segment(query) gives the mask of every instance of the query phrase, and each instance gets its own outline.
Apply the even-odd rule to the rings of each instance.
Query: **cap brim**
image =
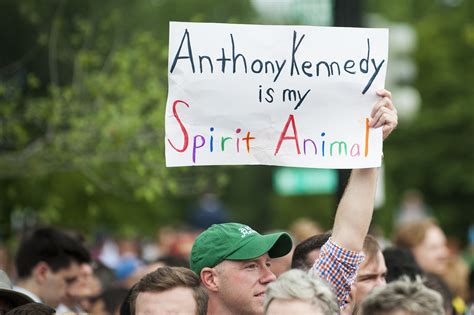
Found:
[[[245,260],[254,259],[263,255],[268,252],[270,258],[276,258],[284,256],[290,252],[292,248],[292,241],[290,236],[286,233],[282,232],[283,233],[276,233],[265,235],[258,235],[254,237],[247,243],[225,258],[227,260]]]
[[[34,302],[31,298],[24,294],[13,290],[4,289],[0,289],[0,297],[4,297],[7,300],[12,303],[15,307]]]

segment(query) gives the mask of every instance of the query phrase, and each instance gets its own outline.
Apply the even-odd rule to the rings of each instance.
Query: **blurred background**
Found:
[[[144,243],[151,242],[172,243],[181,240],[172,251],[188,251],[193,237],[181,231],[198,231],[213,222],[236,221],[248,224],[261,231],[291,228],[296,219],[316,222],[320,231],[331,227],[336,207],[347,178],[347,172],[331,170],[300,170],[263,166],[225,166],[177,168],[166,169],[164,161],[164,114],[167,92],[168,24],[172,21],[379,27],[390,28],[390,52],[386,87],[392,91],[400,118],[399,128],[384,145],[385,157],[372,233],[389,240],[396,225],[420,217],[436,217],[453,247],[460,250],[473,250],[474,234],[474,1],[469,0],[401,0],[397,1],[355,0],[136,0],[75,0],[0,0],[0,244],[4,264],[9,250],[14,248],[20,234],[38,225],[51,225],[82,232],[90,243],[104,245],[107,239],[137,239]],[[146,254],[157,255],[150,249]]]

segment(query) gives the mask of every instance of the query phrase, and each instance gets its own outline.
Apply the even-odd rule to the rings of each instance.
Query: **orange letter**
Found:
[[[366,131],[365,138],[365,157],[367,157],[369,148],[369,120],[370,119],[366,118],[365,131]]]

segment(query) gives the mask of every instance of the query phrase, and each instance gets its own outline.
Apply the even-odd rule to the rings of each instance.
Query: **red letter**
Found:
[[[187,150],[189,140],[187,131],[183,123],[182,123],[176,110],[176,107],[178,103],[182,103],[186,105],[189,109],[190,106],[185,101],[177,100],[173,103],[173,114],[181,128],[182,132],[183,132],[184,140],[183,148],[181,149],[176,148],[169,139],[167,139],[169,143],[175,150],[179,152],[183,152]]]
[[[298,140],[297,131],[294,119],[294,116],[291,114],[288,119],[279,139],[276,150],[274,154],[276,156],[281,146],[283,140],[295,140],[296,147],[298,155],[300,152]],[[286,136],[287,131],[290,123],[291,123],[293,129],[294,135],[295,136]]]

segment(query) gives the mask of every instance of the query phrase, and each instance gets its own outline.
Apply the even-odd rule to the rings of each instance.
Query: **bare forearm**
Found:
[[[349,182],[342,198],[338,206],[332,236],[333,241],[340,246],[348,250],[357,251],[361,251],[365,237],[367,233],[373,214],[376,185],[378,173],[378,168],[371,168],[367,169],[353,169]]]

